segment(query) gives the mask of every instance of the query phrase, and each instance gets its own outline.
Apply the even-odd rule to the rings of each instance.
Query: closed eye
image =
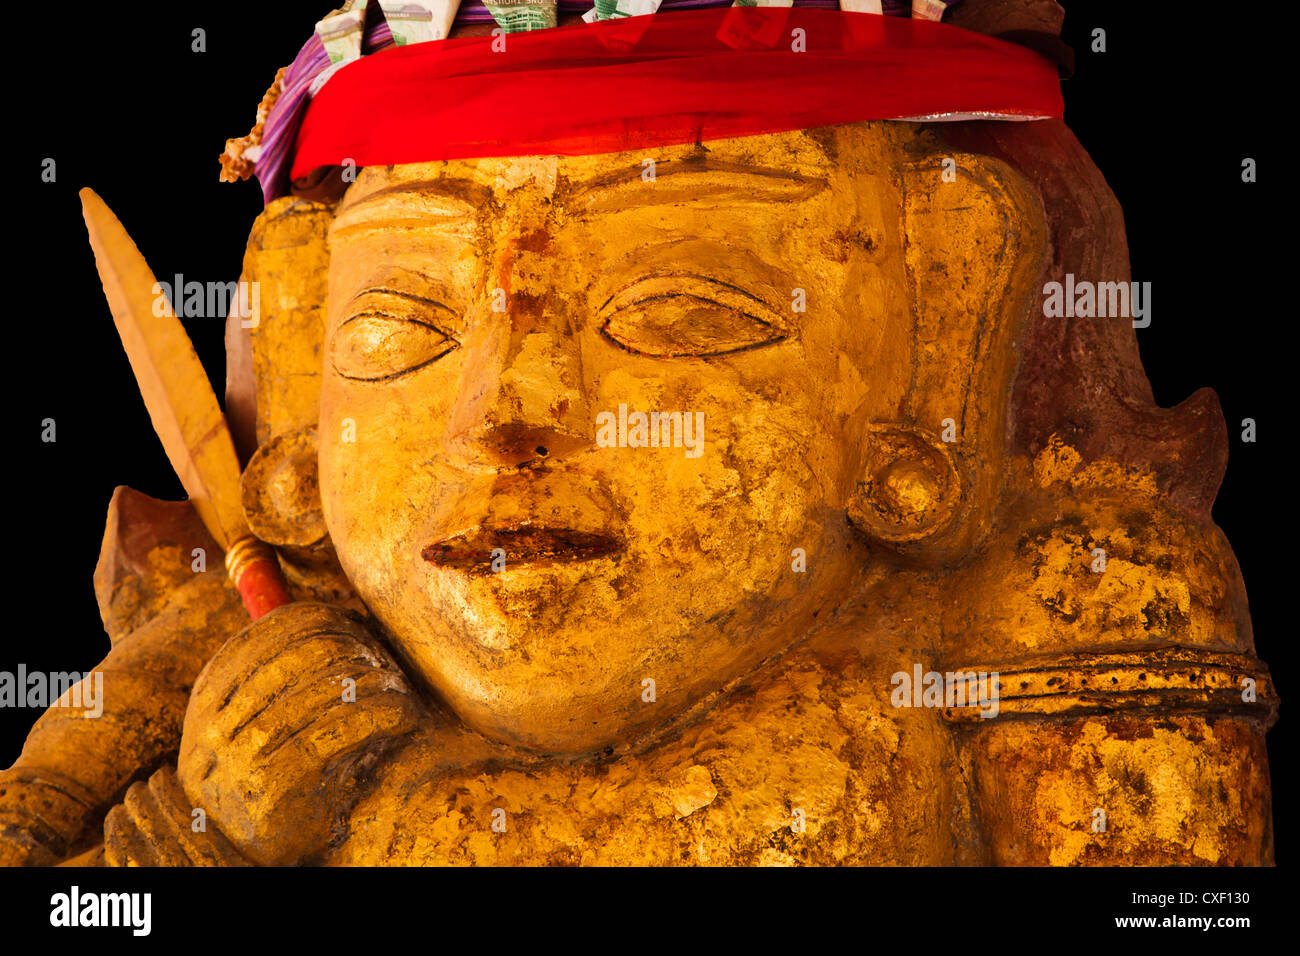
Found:
[[[392,379],[428,365],[457,348],[459,344],[448,332],[426,321],[410,317],[393,315],[380,311],[365,311],[351,317],[338,327],[331,340],[330,350],[333,367],[340,376],[351,380],[372,382]]]
[[[703,276],[684,274],[649,276],[619,291],[602,309],[601,333],[614,344],[633,353],[654,357],[704,357],[721,356],[778,343],[790,336],[778,312],[762,300],[737,287]]]

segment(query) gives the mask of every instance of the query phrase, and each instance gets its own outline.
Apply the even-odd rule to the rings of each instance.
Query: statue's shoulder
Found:
[[[1083,463],[1070,447],[1056,442],[1036,457],[1026,491],[1004,510],[980,552],[951,575],[942,624],[945,663],[965,669],[1000,670],[1005,688],[1023,686],[1025,696],[1071,709],[1093,699],[1097,706],[1144,706],[1158,694],[1164,707],[1180,700],[1195,711],[1242,708],[1242,686],[1253,687],[1262,719],[1270,719],[1275,702],[1266,666],[1257,659],[1243,578],[1229,543],[1209,515],[1179,505],[1161,492],[1155,478],[1110,462]]]

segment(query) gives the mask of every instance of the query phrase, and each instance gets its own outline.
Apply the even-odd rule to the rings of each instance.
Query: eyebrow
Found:
[[[341,210],[335,217],[330,228],[331,237],[368,230],[403,225],[460,232],[475,219],[478,210],[493,200],[492,188],[473,180],[449,177],[398,183],[381,188]]]
[[[454,309],[439,300],[394,288],[389,285],[381,284],[364,288],[357,292],[349,301],[349,305],[368,295],[382,294],[412,302],[418,304],[438,308],[449,312],[456,313]]]
[[[730,200],[738,204],[765,204],[775,202],[801,202],[830,187],[826,179],[781,169],[690,157],[684,160],[669,160],[657,165],[653,181],[642,180],[644,165],[621,170],[559,190],[556,198],[588,215],[616,212],[698,198]],[[493,189],[484,183],[464,178],[443,177],[396,184],[379,189],[338,213],[331,227],[331,235],[344,235],[368,229],[407,225],[456,231],[496,198]],[[403,216],[387,218],[382,215],[384,206],[400,206]],[[637,202],[613,201],[627,198],[635,188]],[[670,189],[661,188],[661,181],[669,180]],[[412,196],[419,196],[412,210]]]
[[[349,313],[357,302],[369,296],[377,296],[400,300],[416,307],[433,311],[439,316],[438,321],[449,321],[459,331],[463,331],[460,327],[463,323],[463,309],[446,302],[445,290],[438,288],[438,284],[430,281],[429,277],[416,270],[398,268],[385,275],[367,283],[347,300],[346,307]],[[382,307],[374,307],[348,317],[367,314],[384,315],[395,318],[405,318],[385,311]],[[408,288],[402,288],[402,283],[408,283]]]
[[[587,213],[600,214],[700,198],[731,200],[738,204],[765,204],[775,202],[801,202],[830,187],[826,179],[787,170],[692,157],[682,161],[666,161],[656,165],[654,178],[649,181],[642,180],[645,165],[617,171],[572,187],[564,196],[565,201]],[[625,202],[635,196],[635,203]],[[669,189],[662,188],[666,179]]]

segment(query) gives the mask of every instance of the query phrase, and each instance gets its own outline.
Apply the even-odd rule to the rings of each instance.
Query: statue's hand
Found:
[[[310,862],[320,856],[363,789],[371,768],[427,719],[399,666],[351,613],[323,604],[297,603],[278,608],[230,640],[214,657],[196,682],[185,719],[178,766],[179,778],[191,802],[250,860],[265,865]]]
[[[191,806],[171,766],[163,766],[146,781],[137,781],[127,791],[124,801],[108,813],[104,827],[103,862],[113,866],[248,866],[247,862],[216,828],[208,826],[205,815]]]

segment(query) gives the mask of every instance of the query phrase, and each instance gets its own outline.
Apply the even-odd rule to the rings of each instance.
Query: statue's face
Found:
[[[865,548],[850,535],[844,512],[861,464],[863,422],[895,416],[907,386],[910,341],[897,168],[914,131],[882,123],[823,138],[793,133],[619,155],[454,161],[364,170],[345,196],[331,230],[330,290],[320,417],[320,480],[328,528],[344,569],[403,655],[472,727],[525,746],[558,751],[593,750],[662,722],[790,645],[837,603],[866,564]],[[638,413],[675,415],[645,447]]]

